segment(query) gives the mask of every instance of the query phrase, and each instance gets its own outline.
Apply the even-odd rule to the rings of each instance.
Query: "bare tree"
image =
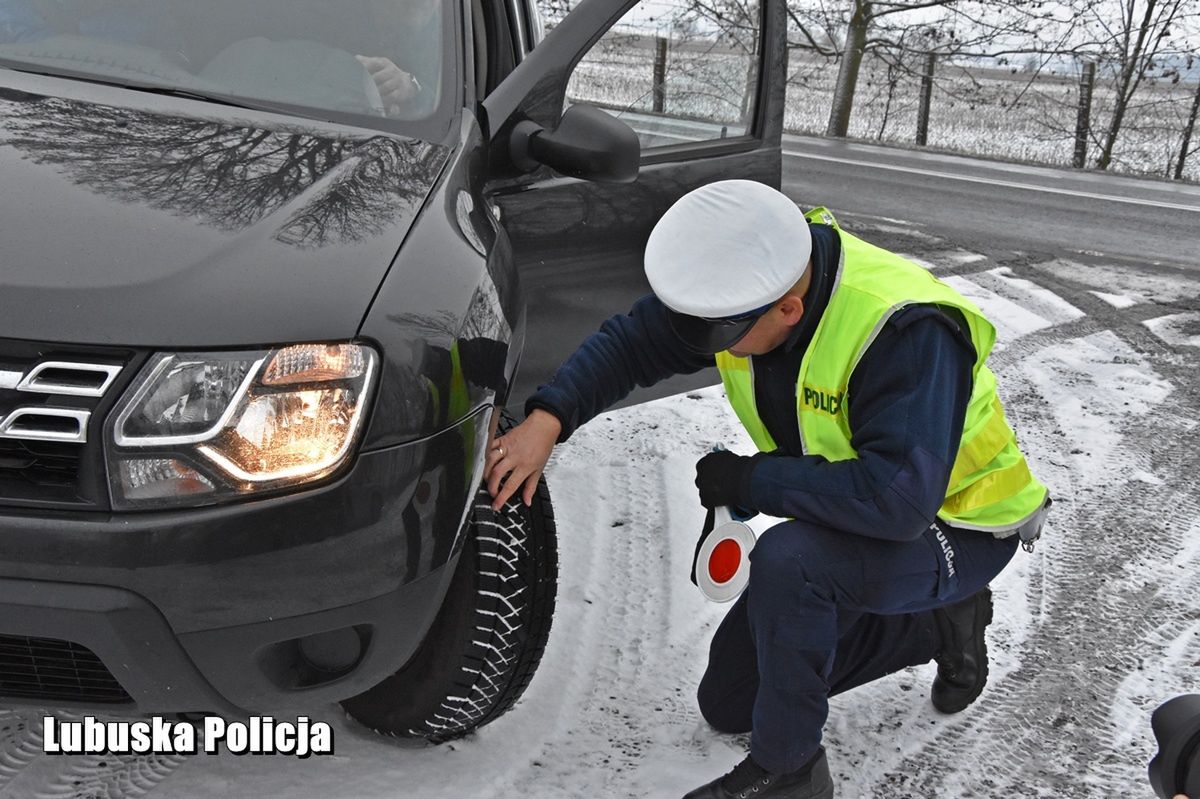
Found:
[[[1055,10],[1048,1],[1008,0],[794,0],[789,9],[792,33],[791,44],[839,63],[826,134],[839,137],[847,134],[864,57],[870,54],[882,59],[894,81],[901,75],[917,78],[915,71],[923,55],[933,51],[947,57],[989,57],[1044,51],[1045,21],[1054,17]]]
[[[1188,38],[1200,16],[1200,6],[1193,0],[1124,0],[1095,4],[1081,0],[1075,0],[1076,12],[1086,25],[1090,38],[1074,47],[1075,52],[1096,59],[1112,79],[1113,93],[1112,111],[1100,143],[1101,149],[1096,165],[1100,169],[1107,169],[1112,162],[1114,149],[1138,90],[1161,69],[1164,59],[1181,56],[1188,48]]]
[[[1200,5],[1191,0],[1057,0],[1057,5],[1069,10],[1071,21],[1058,46],[1041,45],[1042,57],[1060,61],[1067,56],[1077,64],[1096,64],[1096,93],[1087,137],[1098,153],[1093,166],[1106,170],[1123,158],[1141,164],[1144,172],[1149,163],[1166,164],[1153,170],[1171,176],[1175,153],[1171,140],[1188,127],[1184,120],[1192,95],[1178,85],[1200,42]],[[1066,138],[1066,120],[1046,119],[1047,131]],[[1187,144],[1180,148],[1181,158],[1186,158]]]
[[[546,29],[549,30],[556,26],[570,11],[577,4],[578,0],[537,0],[537,5]]]

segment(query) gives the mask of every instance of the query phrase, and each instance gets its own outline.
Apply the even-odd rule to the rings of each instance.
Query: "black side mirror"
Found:
[[[609,114],[591,105],[581,103],[572,105],[563,113],[559,124],[552,132],[527,119],[515,125],[510,136],[509,149],[511,159],[518,168],[530,171],[543,164],[566,176],[605,182],[631,182],[637,178],[640,159],[640,143],[635,132],[627,125]]]

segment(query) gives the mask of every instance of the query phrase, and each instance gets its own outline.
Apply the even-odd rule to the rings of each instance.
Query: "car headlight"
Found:
[[[268,351],[221,353],[167,353],[154,356],[117,407],[106,450],[113,507],[120,509],[209,504],[225,499],[309,483],[327,477],[350,459],[362,428],[379,358],[371,347],[352,343],[291,345]]]

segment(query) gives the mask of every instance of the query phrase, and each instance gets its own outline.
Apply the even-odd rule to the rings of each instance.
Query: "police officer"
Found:
[[[975,305],[920,267],[843,231],[824,208],[804,214],[785,195],[756,182],[733,180],[709,184],[680,198],[657,223],[646,246],[645,271],[653,292],[588,338],[526,404],[527,420],[491,444],[484,475],[497,506],[518,493],[527,504],[554,445],[637,386],[717,365],[731,405],[760,451],[748,456],[723,451],[706,455],[697,462],[695,483],[705,507],[729,505],[788,519],[763,533],[752,553],[749,584],[716,631],[698,694],[701,713],[717,731],[751,734],[749,755],[730,772],[686,796],[831,798],[834,786],[820,741],[830,696],[911,665],[937,660],[932,702],[943,714],[961,711],[978,697],[988,676],[984,630],[993,615],[988,583],[1010,562],[1020,540],[1036,538],[1049,501],[1046,489],[1031,473],[997,397],[995,376],[985,365],[996,331]]]

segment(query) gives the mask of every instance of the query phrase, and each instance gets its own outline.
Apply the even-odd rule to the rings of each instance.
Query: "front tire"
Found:
[[[341,703],[350,716],[379,733],[442,742],[467,734],[506,713],[524,692],[540,662],[549,634],[556,593],[557,555],[555,526],[549,493],[544,478],[539,483],[531,508],[513,498],[498,513],[491,510],[491,495],[482,486],[474,500],[469,533],[444,603],[418,651],[400,670],[365,692]]]

